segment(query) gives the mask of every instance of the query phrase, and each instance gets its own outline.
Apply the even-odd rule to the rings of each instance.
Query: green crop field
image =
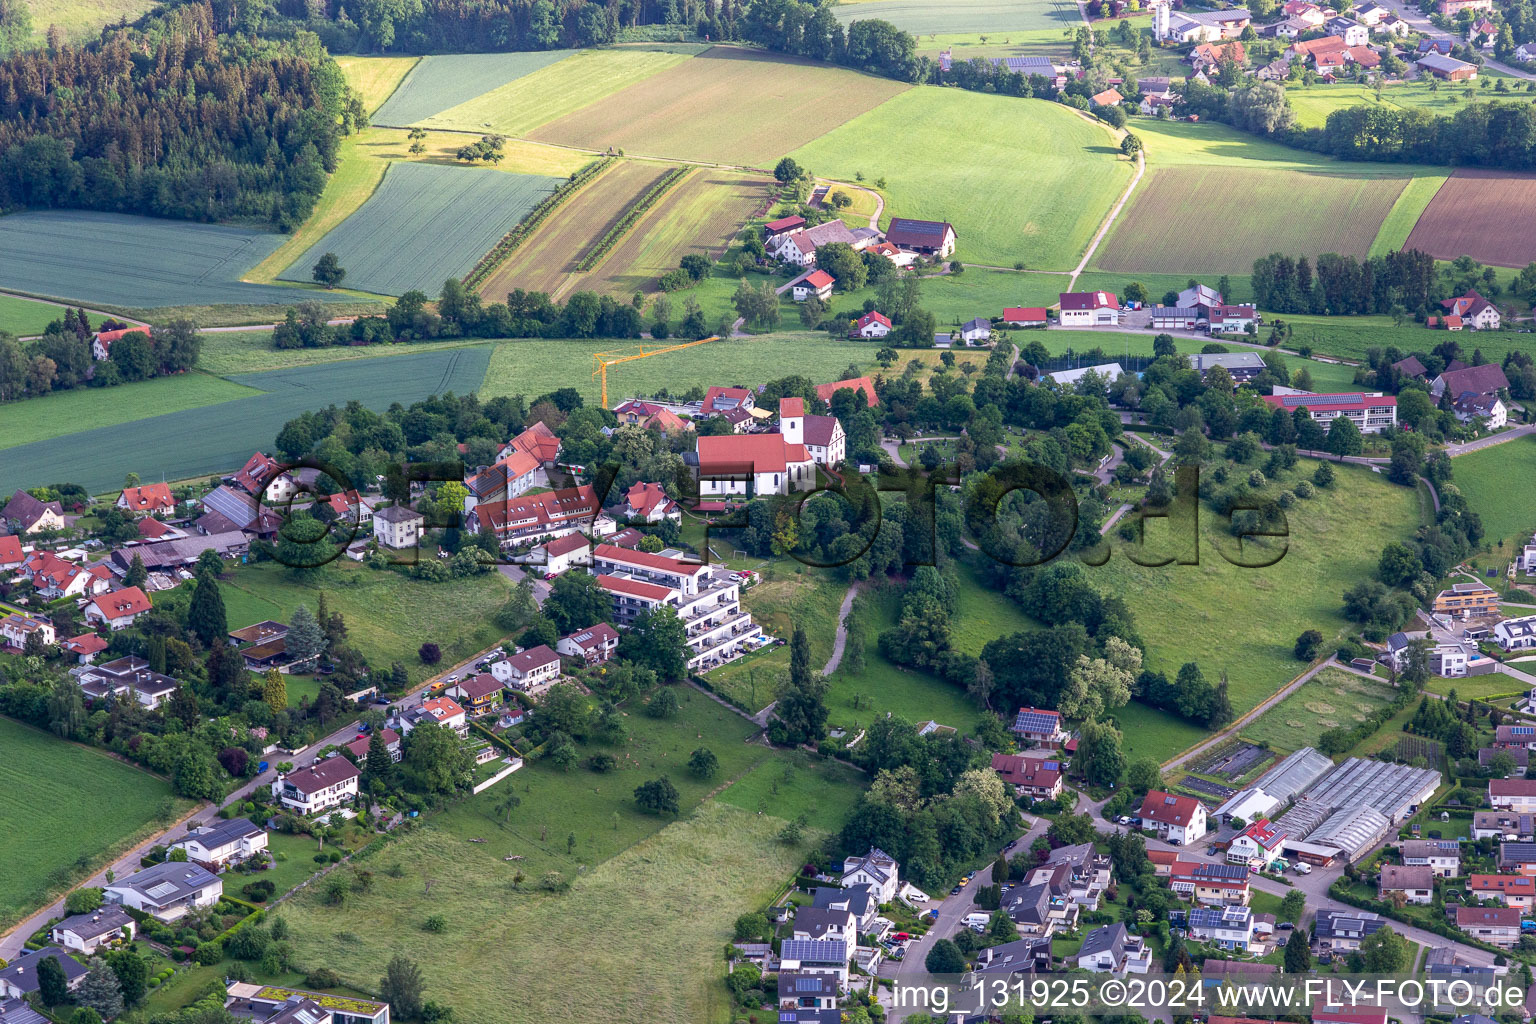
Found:
[[[491,347],[483,345],[402,354],[388,359],[363,359],[237,376],[234,382],[266,393],[135,420],[128,431],[116,425],[81,431],[9,448],[0,463],[0,485],[9,493],[17,488],[67,478],[95,492],[120,487],[125,467],[131,467],[146,480],[177,480],[238,469],[256,447],[268,446],[286,421],[304,412],[355,399],[380,412],[396,401],[407,404],[433,394],[475,392],[484,378]]]
[[[323,253],[335,253],[347,272],[345,286],[384,295],[399,295],[414,288],[435,295],[445,279],[461,277],[503,236],[560,183],[558,179],[531,175],[511,175],[485,168],[454,168],[422,163],[393,163],[376,192],[354,213],[327,234],[282,273],[283,280],[310,281],[313,266]]]
[[[727,382],[760,382],[793,373],[804,375],[818,382],[837,380],[851,363],[869,370],[878,347],[868,343],[829,339],[826,334],[795,331],[754,338],[725,339],[692,349],[658,356],[610,368],[608,375],[610,406],[632,395],[647,395],[664,386],[675,392]],[[590,403],[598,400],[599,381],[590,377],[594,352],[632,349],[634,342],[607,340],[528,340],[497,343],[480,393],[483,398],[519,394],[534,396],[562,386],[576,387]]]
[[[1530,337],[1514,331],[1479,331],[1474,335],[1463,334],[1452,338],[1407,319],[1398,327],[1391,316],[1381,315],[1343,316],[1337,317],[1287,314],[1281,317],[1294,330],[1289,345],[1310,345],[1315,352],[1344,358],[1365,359],[1368,348],[1394,346],[1406,353],[1418,350],[1428,351],[1447,340],[1455,340],[1463,346],[1464,356],[1479,348],[1487,360],[1498,363],[1511,351],[1529,352],[1531,345]]]
[[[1366,719],[1371,712],[1390,703],[1394,696],[1394,689],[1386,679],[1368,678],[1338,669],[1327,668],[1241,730],[1241,737],[1285,753],[1315,742],[1320,733],[1338,727],[1351,728]]]
[[[396,90],[404,78],[421,59],[415,56],[397,57],[370,57],[343,55],[335,58],[348,83],[358,94],[369,112],[377,110]]]
[[[341,346],[312,349],[274,349],[271,331],[231,331],[206,334],[198,368],[209,373],[223,376],[258,373],[295,367],[432,352],[439,350],[483,345],[483,342],[460,339],[436,342],[418,342],[361,346]]]
[[[422,664],[416,654],[422,642],[429,639],[441,646],[444,667],[500,641],[504,635],[491,620],[510,595],[511,584],[498,572],[425,585],[397,571],[370,569],[344,558],[320,569],[313,579],[298,580],[291,570],[272,561],[232,569],[221,586],[231,629],[269,619],[287,621],[298,604],[305,603],[313,610],[322,589],[331,608],[345,615],[350,639],[375,665],[387,667],[397,659],[405,665],[414,683],[436,670]]]
[[[933,0],[869,0],[865,2],[840,4],[832,9],[842,23],[867,19],[880,19],[890,22],[900,29],[921,37],[936,33],[987,33],[995,35],[1034,30],[1058,29],[1080,25],[1081,18],[1076,5],[1068,0],[959,0],[940,2]]]
[[[127,215],[70,210],[37,210],[0,217],[0,287],[41,296],[140,309],[168,306],[228,303],[291,303],[308,298],[349,298],[343,294],[241,283],[243,273],[270,254],[284,240],[282,235],[249,229]]]
[[[434,55],[421,58],[371,117],[374,124],[395,127],[407,127],[559,61],[572,54],[569,50],[528,52]]]
[[[63,29],[66,37],[72,41],[82,41],[98,36],[102,27],[124,21],[132,22],[155,5],[152,0],[26,0],[25,5],[30,12],[34,41],[43,44],[49,25],[56,25]]]
[[[1519,553],[1519,548],[1536,528],[1536,438],[1527,436],[1457,457],[1452,464],[1452,485],[1460,490],[1482,521],[1486,543],[1497,545],[1502,540],[1506,556]]]
[[[486,279],[479,291],[491,301],[501,301],[512,288],[545,292],[560,300],[568,290],[587,287],[588,274],[575,271],[581,256],[648,190],[673,169],[668,165],[637,161],[622,161],[608,169],[562,205],[530,235],[511,257]],[[633,232],[640,235],[637,225]]]
[[[82,388],[0,405],[0,449],[182,410],[209,406],[259,394],[255,389],[206,373],[196,372],[120,385],[109,390]]]
[[[1447,179],[1448,175],[1423,174],[1411,178],[1399,195],[1381,226],[1370,249],[1370,256],[1384,255],[1389,252],[1402,249],[1406,245],[1409,235],[1427,207]]]
[[[168,825],[187,803],[174,799],[169,783],[101,752],[67,742],[7,719],[0,719],[0,820],[8,824],[0,832],[0,862],[7,866],[0,874],[0,929],[10,925],[46,902],[48,894],[57,892],[153,831],[151,825]]]
[[[908,88],[904,84],[815,61],[776,56],[734,47],[715,47],[702,54],[620,90],[530,132],[531,139],[599,151],[611,147],[633,154],[768,168],[783,154],[828,132]],[[868,145],[881,145],[880,140],[868,139]]]
[[[1438,82],[1439,89],[1433,92],[1424,78],[1409,82],[1384,83],[1379,101],[1374,87],[1351,82],[1341,82],[1333,84],[1318,83],[1310,87],[1294,83],[1286,84],[1286,95],[1296,115],[1298,125],[1302,127],[1322,127],[1332,111],[1353,107],[1377,107],[1394,110],[1426,108],[1437,114],[1451,114],[1464,104],[1465,84],[1454,86]],[[1482,90],[1484,100],[1498,97],[1490,87]]]
[[[557,118],[562,117],[689,59],[689,54],[648,49],[606,49],[584,51],[419,120],[424,126],[469,131],[492,131],[509,135],[522,135]]]
[[[1183,166],[1155,168],[1141,184],[1094,259],[1098,270],[1118,271],[1179,269],[1194,273],[1214,273],[1250,268],[1254,260],[1273,252],[1366,254],[1407,179],[1355,178],[1258,167]],[[1243,215],[1226,221],[1220,231],[1204,233],[1197,244],[1190,244],[1189,224],[1201,222],[1202,211],[1217,207],[1239,193],[1245,197]],[[1295,196],[1306,196],[1302,203],[1288,201]]]
[[[0,330],[19,336],[28,336],[42,333],[50,322],[63,318],[64,309],[57,305],[12,295],[0,294]]]
[[[851,181],[860,173],[870,180],[886,179],[886,224],[891,216],[950,221],[956,227],[958,256],[965,261],[1009,267],[1021,260],[1030,269],[1071,269],[1129,179],[1132,165],[1119,155],[1108,129],[1083,119],[1059,104],[932,87],[915,87],[792,153],[797,161],[819,174]]]
[[[1307,628],[1321,629],[1327,637],[1354,628],[1341,616],[1342,593],[1360,580],[1371,577],[1384,544],[1410,536],[1420,521],[1417,492],[1394,485],[1365,469],[1340,466],[1336,486],[1286,510],[1289,532],[1285,556],[1268,568],[1244,568],[1231,564],[1220,552],[1233,553],[1234,544],[1224,520],[1201,508],[1199,564],[1146,568],[1133,564],[1123,551],[1115,551],[1103,567],[1084,566],[1087,577],[1105,593],[1121,596],[1134,612],[1146,642],[1146,667],[1173,676],[1185,662],[1195,661],[1213,684],[1227,670],[1233,709],[1240,715],[1296,676],[1304,667],[1291,655],[1296,637]],[[1149,554],[1169,552],[1167,519],[1148,523]],[[1280,482],[1272,482],[1266,493],[1274,493],[1311,474],[1317,463],[1305,459]],[[1251,553],[1244,560],[1264,560]]]

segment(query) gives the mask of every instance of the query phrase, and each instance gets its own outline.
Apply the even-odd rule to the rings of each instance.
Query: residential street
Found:
[[[1400,0],[1382,0],[1382,4],[1407,22],[1414,31],[1424,33],[1437,40],[1448,40],[1454,43],[1461,43],[1465,41],[1460,37],[1447,32],[1433,24],[1418,8]],[[1485,67],[1519,79],[1528,80],[1536,80],[1536,75],[1514,68],[1493,59],[1485,56]]]

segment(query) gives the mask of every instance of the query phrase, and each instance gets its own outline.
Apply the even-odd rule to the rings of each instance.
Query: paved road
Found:
[[[1383,4],[1409,24],[1413,30],[1424,33],[1437,40],[1447,40],[1457,45],[1466,41],[1460,36],[1449,33],[1435,25],[1414,6],[1410,6],[1400,0],[1382,0]],[[1495,60],[1491,57],[1485,57],[1484,66],[1515,78],[1526,80],[1536,80],[1536,75],[1515,68]]]
[[[1455,457],[1520,438],[1536,432],[1536,424],[1527,424],[1461,444],[1447,445],[1445,449],[1449,457]]]

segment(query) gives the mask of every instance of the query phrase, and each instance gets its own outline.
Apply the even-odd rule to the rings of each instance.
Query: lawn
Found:
[[[612,225],[620,220],[632,204],[673,169],[669,165],[638,161],[622,161],[602,173],[575,196],[565,201],[484,283],[479,291],[491,301],[501,301],[513,288],[547,293],[558,300],[569,290],[586,287],[587,273],[576,273],[576,264],[584,254]],[[631,229],[634,235],[642,235],[638,225]]]
[[[840,605],[847,587],[829,571],[805,566],[786,558],[769,563],[764,580],[743,592],[742,603],[766,632],[788,639],[797,625],[807,631],[813,667],[819,670],[831,656]],[[789,645],[761,650],[711,672],[707,678],[711,687],[756,711],[774,700],[779,686],[788,677]],[[730,531],[711,532],[711,548],[724,553],[732,550]]]
[[[1146,644],[1146,667],[1173,677],[1185,662],[1196,662],[1213,685],[1227,671],[1232,706],[1239,716],[1295,677],[1304,668],[1291,655],[1296,637],[1310,627],[1332,636],[1353,628],[1341,612],[1341,594],[1358,581],[1371,576],[1384,544],[1409,536],[1420,522],[1417,492],[1393,485],[1365,469],[1339,466],[1336,486],[1285,511],[1290,530],[1284,555],[1271,567],[1249,569],[1231,564],[1218,550],[1235,554],[1224,520],[1202,507],[1199,564],[1146,568],[1133,564],[1123,551],[1115,551],[1104,566],[1084,570],[1104,593],[1122,596],[1135,615]],[[1169,520],[1149,521],[1147,557],[1172,554]],[[1303,459],[1294,472],[1265,491],[1272,495],[1312,471],[1317,463]],[[1244,560],[1263,561],[1266,553],[1249,549]]]
[[[1376,709],[1391,703],[1396,691],[1386,680],[1365,678],[1357,674],[1333,668],[1327,668],[1241,730],[1243,738],[1281,752],[1289,752],[1315,741],[1319,733],[1338,727],[1352,728],[1363,721]]]
[[[1536,527],[1536,442],[1536,438],[1528,436],[1459,456],[1452,463],[1454,486],[1458,488],[1481,519],[1486,543],[1495,546],[1503,542],[1514,555]]]
[[[560,61],[421,119],[423,126],[469,131],[492,131],[507,135],[522,135],[688,60],[689,54],[645,49],[584,50]]]
[[[1009,268],[1019,261],[1031,269],[1071,269],[1130,178],[1131,168],[1106,126],[1083,119],[1059,104],[934,87],[915,87],[793,152],[800,165],[824,176],[853,181],[861,173],[871,181],[885,180],[885,227],[892,216],[949,221],[955,226],[959,259]],[[900,148],[889,145],[895,137],[904,140]]]
[[[1536,223],[1531,210],[1536,206],[1536,175],[1467,168],[1452,173],[1428,204],[1407,239],[1407,245],[1446,261],[1466,254],[1484,263],[1504,267],[1523,267],[1536,259],[1536,244],[1530,238]]]
[[[98,428],[109,427],[174,411],[208,406],[259,394],[255,389],[206,373],[195,372],[120,385],[109,390],[79,388],[0,405],[0,449]]]
[[[435,670],[421,663],[417,653],[421,644],[430,640],[440,646],[445,667],[499,642],[504,636],[491,620],[510,595],[510,583],[498,572],[437,583],[423,583],[394,570],[373,570],[342,558],[319,571],[314,580],[297,580],[292,570],[273,562],[238,567],[221,584],[231,629],[270,619],[287,622],[296,606],[303,602],[313,610],[323,589],[330,609],[341,613],[347,622],[350,640],[375,666],[386,669],[397,659],[405,665],[413,683],[424,679]]]
[[[818,382],[840,380],[850,363],[869,370],[878,347],[867,343],[830,339],[823,333],[796,331],[750,338],[724,339],[697,348],[656,356],[609,369],[609,406],[634,395],[648,395],[662,387],[678,394],[696,385],[702,387],[724,383],[757,383],[791,374],[802,374]],[[597,401],[600,381],[592,377],[592,354],[603,351],[621,352],[634,348],[634,341],[574,340],[512,340],[495,345],[480,391],[482,398],[520,394],[531,397],[566,385],[578,389],[588,401]]]
[[[1076,5],[1065,0],[958,0],[954,2],[936,2],[932,0],[869,0],[865,2],[840,4],[832,9],[841,22],[869,19],[880,19],[893,23],[898,29],[921,36],[937,33],[1007,33],[1034,30],[1060,29],[1082,24]]]
[[[571,824],[581,830],[577,848],[584,855],[593,836],[606,832],[601,845],[623,851],[580,874],[574,866],[564,872],[572,887],[561,895],[530,891],[544,870],[529,863],[503,863],[509,834],[481,805],[495,802],[497,788],[434,820],[377,857],[373,888],[339,908],[324,906],[316,895],[305,894],[285,910],[298,961],[332,963],[349,983],[371,991],[390,956],[419,942],[424,918],[439,913],[450,921],[447,932],[427,937],[433,953],[424,996],[451,1005],[462,1024],[540,1024],[553,1019],[579,1024],[639,1019],[690,1024],[730,1020],[720,955],[737,915],[761,908],[796,867],[803,851],[774,840],[784,821],[714,802],[656,832],[666,821],[636,813],[626,784],[589,785],[595,778],[580,771],[559,789],[540,777],[512,816],[517,830],[539,794],[598,788],[610,791],[619,831],[605,818],[588,822],[557,811],[548,845],[562,849]],[[523,838],[517,848],[540,849],[544,843]],[[404,866],[403,878],[390,878],[390,864]],[[520,870],[529,880],[516,889],[512,880]],[[523,784],[520,772],[507,782]],[[680,746],[696,742],[690,732]]]
[[[527,52],[434,55],[421,58],[372,115],[373,124],[394,127],[407,127],[559,61],[572,54],[568,49]]]
[[[369,128],[342,141],[337,166],[309,219],[274,251],[244,275],[244,280],[268,284],[373,196],[391,164],[407,161],[447,166],[465,166],[454,156],[467,139],[460,133],[432,130],[420,142],[424,148],[420,154],[411,153],[409,133],[402,129]],[[503,158],[493,169],[509,174],[566,177],[592,161],[589,155],[513,139],[504,141]],[[431,289],[435,296],[440,280]]]
[[[402,81],[421,59],[415,56],[371,57],[343,55],[335,58],[349,85],[360,97],[365,107],[370,113],[378,109],[397,89]]]
[[[529,138],[597,151],[613,148],[630,153],[765,168],[791,150],[821,136],[908,88],[904,84],[826,64],[729,47],[716,47],[531,131]]]
[[[1162,763],[1209,737],[1210,731],[1185,719],[1134,700],[1114,711],[1112,716],[1122,733],[1122,748],[1128,763],[1142,758],[1151,758]]]
[[[17,296],[0,294],[0,331],[8,332],[19,337],[41,334],[50,322],[62,319],[65,310],[60,306]]]
[[[284,238],[279,234],[243,228],[128,215],[72,210],[35,210],[0,217],[0,286],[31,295],[132,308],[228,303],[292,303],[307,298],[349,298],[339,293],[242,283],[240,277],[276,249]],[[153,252],[154,260],[144,259],[145,252]]]
[[[125,471],[136,471],[146,480],[178,480],[235,470],[247,460],[254,448],[269,446],[284,423],[300,414],[354,399],[382,413],[393,402],[408,404],[433,394],[474,392],[485,378],[490,345],[418,351],[409,349],[391,359],[363,359],[235,376],[233,382],[264,393],[197,408],[164,413],[133,421],[132,429],[110,426],[88,429],[11,447],[0,461],[0,486],[9,494],[17,488],[66,477],[94,493],[120,487]]]
[[[413,289],[436,295],[445,279],[463,277],[494,244],[561,183],[557,178],[533,175],[510,175],[491,169],[408,162],[392,164],[376,191],[355,211],[279,275],[289,281],[309,281],[314,264],[326,253],[335,253],[346,272],[347,287],[384,295],[399,295]]]
[[[0,832],[0,862],[7,866],[0,874],[0,929],[14,923],[58,893],[147,836],[169,825],[191,803],[173,798],[170,783],[99,751],[71,743],[5,718],[0,720],[0,822],[9,823]]]
[[[1355,178],[1257,166],[1204,166],[1156,167],[1141,185],[1094,259],[1099,270],[1183,269],[1191,273],[1218,273],[1251,267],[1254,260],[1273,252],[1317,254],[1325,251],[1365,256],[1407,179]],[[1246,196],[1243,216],[1228,221],[1221,231],[1205,233],[1198,244],[1189,244],[1188,226],[1199,221],[1200,213],[1236,193]],[[1306,196],[1304,204],[1287,201],[1295,196]]]

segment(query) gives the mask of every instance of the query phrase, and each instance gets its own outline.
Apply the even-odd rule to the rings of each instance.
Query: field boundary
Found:
[[[569,199],[619,160],[611,156],[596,161],[574,175],[542,201],[478,261],[461,282],[472,291],[513,254],[544,220]]]
[[[606,231],[578,261],[575,268],[577,272],[587,272],[597,266],[616,246],[623,238],[660,200],[686,177],[694,172],[692,168],[676,168],[667,174],[629,207],[620,219]]]

